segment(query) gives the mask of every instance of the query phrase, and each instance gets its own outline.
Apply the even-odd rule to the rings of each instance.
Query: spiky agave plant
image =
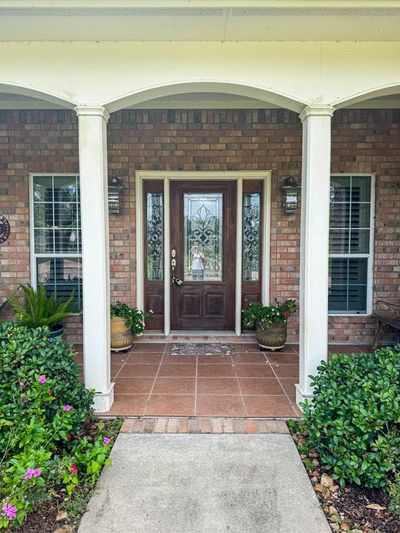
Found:
[[[55,292],[48,296],[44,284],[39,284],[36,291],[30,284],[20,286],[24,293],[23,302],[19,300],[15,293],[9,300],[19,323],[29,326],[33,328],[44,326],[52,327],[60,322],[61,319],[71,314],[71,309],[74,301],[75,293],[73,291],[68,299],[64,301],[57,299]]]

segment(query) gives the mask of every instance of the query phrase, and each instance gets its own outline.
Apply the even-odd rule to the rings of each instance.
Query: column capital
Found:
[[[299,116],[301,121],[304,122],[305,119],[311,116],[323,116],[332,117],[335,110],[332,106],[328,105],[308,105],[310,106],[305,106]]]
[[[106,108],[105,108],[101,106],[86,106],[82,105],[84,106],[76,106],[74,109],[78,117],[81,116],[97,116],[102,118],[107,122],[110,117],[109,113]]]

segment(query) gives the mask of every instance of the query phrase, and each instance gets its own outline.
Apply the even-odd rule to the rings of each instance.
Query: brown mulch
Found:
[[[78,521],[67,519],[66,520],[56,521],[56,518],[59,511],[58,505],[62,506],[62,502],[57,502],[55,499],[42,504],[36,508],[34,512],[29,513],[23,525],[16,529],[10,530],[10,532],[25,533],[52,533],[60,529],[59,533],[71,533],[77,530]]]
[[[307,457],[300,454],[314,489],[333,532],[349,531],[351,533],[400,533],[400,519],[388,510],[389,496],[383,490],[375,489],[369,489],[353,485],[349,485],[344,488],[339,487],[319,463],[318,454],[312,450]],[[305,441],[304,433],[291,434],[297,446]],[[313,461],[313,468],[308,471],[309,461]]]

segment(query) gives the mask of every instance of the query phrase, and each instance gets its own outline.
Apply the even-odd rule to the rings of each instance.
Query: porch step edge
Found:
[[[121,433],[147,433],[152,434],[156,433],[203,434],[288,434],[289,432],[285,419],[274,418],[212,417],[133,417],[131,418],[126,418],[120,430]]]

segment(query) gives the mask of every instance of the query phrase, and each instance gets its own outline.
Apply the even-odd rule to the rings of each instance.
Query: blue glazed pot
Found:
[[[52,327],[51,332],[50,330],[49,338],[55,338],[62,337],[64,326],[61,324],[56,324],[56,325]]]

